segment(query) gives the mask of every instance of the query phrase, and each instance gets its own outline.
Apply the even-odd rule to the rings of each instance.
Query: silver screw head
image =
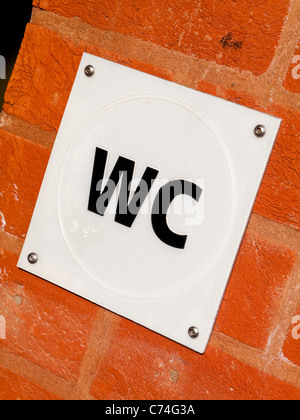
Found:
[[[189,336],[193,339],[194,339],[198,338],[199,334],[199,332],[198,328],[193,326],[194,327],[190,327],[188,331]]]
[[[86,76],[88,77],[92,77],[95,73],[95,68],[91,65],[87,65],[89,66],[86,66],[84,71]]]
[[[262,125],[257,125],[254,130],[255,135],[260,138],[264,137],[266,133],[266,128]]]
[[[28,256],[28,262],[31,264],[36,264],[38,261],[38,255],[35,253],[30,253]]]

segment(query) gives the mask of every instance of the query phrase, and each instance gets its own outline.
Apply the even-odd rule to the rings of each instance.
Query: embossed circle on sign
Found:
[[[133,299],[159,299],[189,287],[197,277],[209,269],[223,249],[225,236],[230,224],[233,208],[233,186],[230,166],[225,149],[209,123],[191,107],[174,99],[150,95],[129,97],[107,105],[84,124],[76,135],[67,153],[60,173],[58,193],[58,211],[62,232],[67,245],[77,265],[105,290],[123,297]],[[115,223],[113,211],[116,201],[112,201],[103,217],[88,211],[88,203],[96,147],[109,151],[105,177],[109,177],[119,157],[123,156],[135,162],[135,179],[140,180],[147,166],[159,170],[158,178],[131,228]],[[173,231],[188,236],[185,249],[175,249],[165,244],[155,235],[151,223],[151,205],[160,186],[175,179],[191,180],[203,190],[198,206],[192,199],[182,196],[181,203],[173,200],[167,222]],[[194,210],[194,214],[177,212],[184,198],[187,208]],[[218,217],[222,208],[222,218]]]

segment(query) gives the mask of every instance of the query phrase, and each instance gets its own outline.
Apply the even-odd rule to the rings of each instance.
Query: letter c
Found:
[[[192,197],[195,201],[199,202],[203,190],[197,185],[189,181],[183,180],[175,180],[170,182],[161,188],[158,193],[153,204],[151,220],[153,229],[156,235],[161,241],[170,246],[179,249],[184,249],[187,239],[187,235],[179,235],[171,231],[167,223],[167,213],[171,204],[176,197],[180,195],[186,195]]]

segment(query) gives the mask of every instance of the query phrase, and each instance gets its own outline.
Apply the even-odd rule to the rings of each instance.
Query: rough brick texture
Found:
[[[172,2],[157,0],[140,0],[136,1],[126,0],[104,0],[98,3],[92,0],[65,2],[58,0],[35,0],[35,4],[41,8],[70,17],[78,17],[96,27],[110,31],[118,32],[145,40],[173,50],[196,56],[201,59],[212,60],[220,64],[251,71],[256,74],[260,74],[267,70],[273,58],[283,26],[284,21],[290,2],[286,0],[279,2],[268,0],[263,2],[255,0],[243,0],[239,1],[229,0],[214,1],[206,0],[177,0]]]
[[[281,223],[285,223],[300,231],[300,196],[299,192],[300,182],[300,151],[299,144],[300,122],[300,112],[290,111],[274,105],[269,112],[283,119],[282,125],[268,166],[257,199],[254,211]]]
[[[23,377],[17,375],[8,370],[0,368],[0,400],[58,400],[59,398],[52,394],[46,391],[27,380]]]
[[[50,154],[49,150],[36,144],[0,130],[0,165],[1,169],[0,176],[0,183],[1,187],[0,198],[0,230],[19,237],[25,237],[31,218]]]
[[[30,123],[35,124],[46,130],[58,129],[67,101],[84,48],[71,43],[66,43],[61,37],[54,34],[45,29],[37,27],[33,25],[29,25],[27,29],[22,47],[17,62],[15,71],[12,76],[11,81],[6,96],[4,109],[9,113],[29,121]]]
[[[267,345],[273,323],[274,316],[276,315],[287,279],[293,268],[296,258],[296,254],[285,248],[276,246],[255,235],[247,234],[242,245],[219,315],[217,322],[216,329],[251,346],[265,349]]]
[[[15,354],[23,357],[31,362],[71,381],[76,380],[79,374],[81,363],[87,347],[87,341],[92,329],[97,309],[91,304],[71,294],[61,290],[16,268],[17,258],[11,254],[0,249],[0,313],[5,317],[7,329],[6,334],[7,340],[0,340],[0,349],[6,349]]]
[[[201,1],[125,0],[35,0],[32,21],[27,27],[16,65],[5,98],[4,112],[0,115],[0,315],[6,321],[6,340],[0,338],[0,399],[235,399],[300,399],[300,319],[300,282],[300,166],[300,66],[299,30],[300,6],[299,0],[240,0]],[[206,354],[202,356],[63,290],[16,268],[17,261],[30,221],[56,133],[59,127],[81,57],[84,51],[273,115],[284,120],[261,185],[250,222],[237,259]]]
[[[92,395],[99,399],[212,399],[300,399],[300,391],[247,365],[219,351],[209,348],[204,358],[200,357],[191,351],[175,345],[167,340],[125,320],[120,325],[110,344],[110,349],[101,361],[91,391]]]

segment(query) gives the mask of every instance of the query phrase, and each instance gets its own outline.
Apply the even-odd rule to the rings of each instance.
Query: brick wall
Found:
[[[0,338],[0,399],[169,399],[300,399],[300,281],[300,201],[299,197],[300,151],[300,2],[296,0],[240,0],[175,0],[171,2],[160,0],[75,0],[64,2],[57,0],[34,0],[33,12],[6,95],[4,109],[0,118],[0,315],[6,322],[6,340]],[[16,265],[55,138],[81,57],[84,51],[271,114],[284,120],[252,214],[207,352],[202,356],[104,310],[80,298],[17,269]]]

